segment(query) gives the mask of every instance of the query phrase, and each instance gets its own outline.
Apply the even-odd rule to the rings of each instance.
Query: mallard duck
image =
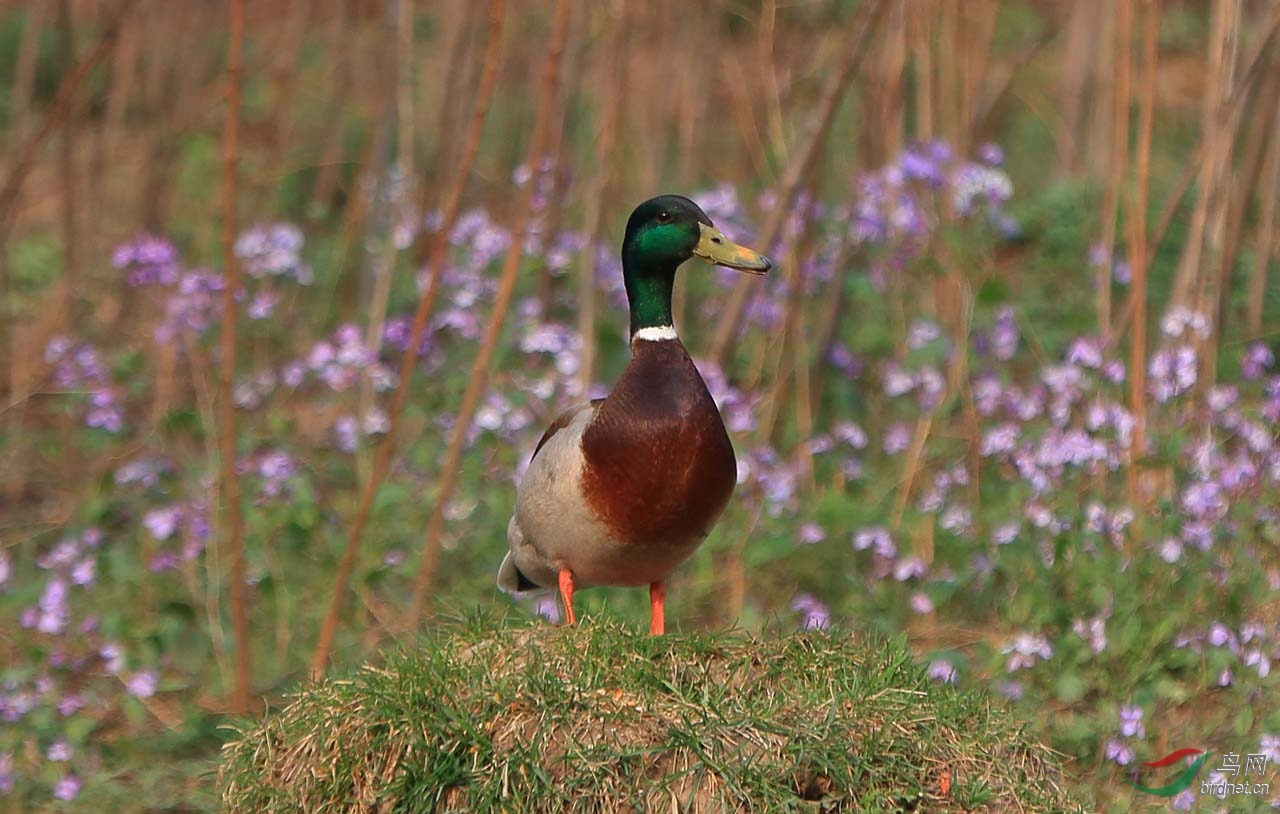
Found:
[[[650,586],[651,634],[664,633],[665,580],[705,539],[727,505],[737,480],[735,454],[715,402],[676,332],[672,317],[672,292],[677,268],[693,257],[752,274],[766,274],[773,264],[766,256],[728,241],[696,203],[682,196],[665,195],[641,203],[629,217],[621,250],[623,275],[630,312],[631,359],[608,397],[569,407],[543,433],[517,491],[514,512],[508,526],[509,551],[498,572],[499,589],[516,596],[557,588],[563,600],[565,623],[574,625],[573,591],[584,586]]]

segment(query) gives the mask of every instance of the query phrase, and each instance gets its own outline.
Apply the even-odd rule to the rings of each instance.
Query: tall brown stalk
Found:
[[[92,50],[72,68],[65,73],[52,101],[47,108],[39,126],[8,153],[5,181],[0,188],[0,244],[5,241],[15,210],[16,203],[41,147],[55,130],[65,122],[81,86],[94,69],[112,53],[116,39],[119,35],[124,20],[137,0],[122,0],[104,26],[102,35]]]
[[[1227,306],[1230,301],[1231,280],[1243,243],[1246,214],[1250,200],[1258,189],[1262,189],[1264,196],[1269,194],[1262,185],[1264,159],[1269,143],[1276,141],[1274,126],[1277,108],[1280,103],[1280,60],[1273,55],[1269,62],[1270,70],[1266,71],[1258,86],[1253,106],[1247,121],[1247,130],[1244,136],[1239,166],[1233,174],[1235,180],[1227,202],[1226,224],[1218,282],[1219,300],[1215,323],[1224,326],[1228,320]]]
[[[396,11],[390,16],[393,23],[388,33],[394,37],[393,60],[394,104],[390,106],[396,132],[395,165],[386,167],[385,155],[378,161],[379,169],[374,183],[381,189],[376,205],[380,216],[372,219],[368,244],[378,247],[368,252],[374,284],[368,307],[369,318],[366,333],[366,345],[375,356],[381,352],[384,329],[398,251],[394,237],[395,226],[411,205],[412,196],[407,189],[398,201],[390,198],[395,173],[405,180],[414,178],[413,131],[413,16],[411,0],[389,0],[388,6]],[[371,369],[362,376],[357,416],[362,427],[374,408],[374,385]],[[366,475],[368,458],[361,454],[357,460],[363,480]]]
[[[487,385],[490,363],[505,320],[522,258],[525,235],[530,218],[536,184],[531,182],[524,187],[516,207],[511,230],[512,240],[506,256],[494,305],[479,352],[473,363],[461,406],[454,424],[449,447],[444,460],[433,507],[428,523],[423,556],[415,582],[411,604],[407,616],[407,627],[415,629],[421,617],[427,597],[433,587],[438,566],[445,508],[452,494],[460,467],[462,449],[476,409]],[[543,70],[538,108],[526,160],[527,166],[537,168],[547,150],[551,128],[551,112],[556,106],[556,94],[561,57],[563,53],[571,3],[567,0],[557,0],[554,22]]]
[[[41,36],[52,0],[30,0],[23,16],[23,24],[13,70],[13,81],[10,91],[11,97],[8,132],[4,135],[6,143],[20,133],[20,126],[26,119],[34,91],[35,71]]]
[[[1154,119],[1159,0],[1141,0],[1143,19],[1143,49],[1139,103],[1140,107],[1135,167],[1135,183],[1133,193],[1127,200],[1128,252],[1132,270],[1133,327],[1130,339],[1129,378],[1129,407],[1134,423],[1127,479],[1130,503],[1135,507],[1145,503],[1140,491],[1137,463],[1145,448],[1147,324],[1147,285],[1149,264],[1147,222],[1150,165]]]
[[[141,27],[126,25],[118,38],[111,66],[111,81],[91,165],[90,176],[93,180],[95,196],[90,206],[95,211],[100,210],[106,200],[104,175],[111,162],[111,156],[115,155],[126,137],[125,126],[125,115],[127,107],[133,98],[139,72],[140,40]]]
[[[240,285],[240,268],[234,250],[237,222],[237,200],[242,59],[244,31],[244,0],[231,0],[229,42],[227,69],[227,104],[223,148],[224,172],[222,245],[226,270],[222,300],[221,349],[219,394],[220,456],[224,530],[231,562],[229,597],[236,654],[236,687],[230,706],[237,712],[249,710],[251,671],[242,510],[239,478],[236,462],[236,409],[233,393],[236,362],[237,316],[236,294]]]
[[[1127,175],[1131,98],[1131,82],[1132,0],[1116,0],[1115,81],[1114,86],[1111,141],[1102,211],[1102,231],[1103,261],[1097,265],[1094,282],[1096,301],[1097,332],[1106,341],[1110,341],[1112,328],[1112,280],[1113,258],[1116,246],[1117,220]]]
[[[872,0],[859,6],[856,19],[852,22],[850,38],[842,62],[837,70],[831,73],[823,89],[817,109],[802,147],[793,154],[779,185],[777,197],[756,242],[762,250],[769,251],[786,219],[801,183],[821,152],[836,112],[844,96],[845,90],[866,55],[871,33],[889,4],[887,0]],[[728,349],[736,335],[750,295],[758,289],[750,280],[741,280],[735,285],[721,318],[708,357],[717,365],[723,367]]]
[[[448,237],[459,214],[462,199],[478,150],[496,80],[506,0],[491,0],[489,10],[489,28],[480,83],[474,99],[465,145],[456,168],[456,173],[444,199],[440,229],[436,232],[430,258],[427,264],[428,286],[419,298],[405,352],[402,356],[398,383],[388,415],[388,432],[381,438],[369,478],[363,486],[356,512],[349,529],[347,543],[337,569],[329,604],[321,626],[311,664],[312,677],[322,676],[328,663],[349,581],[377,493],[389,470],[401,417],[407,398],[422,336],[432,307],[448,244]]]
[[[56,130],[67,122],[80,87],[93,70],[111,54],[125,18],[136,0],[122,0],[106,23],[100,39],[91,52],[65,73],[52,100],[36,128],[7,151],[4,183],[0,187],[0,302],[8,303],[10,292],[8,236],[25,183],[40,153],[40,148]],[[32,348],[43,347],[49,335],[57,331],[63,318],[62,305],[68,289],[64,287],[57,295],[60,301],[51,319],[38,320],[28,330],[24,322],[14,319],[5,334],[7,357],[5,388],[9,407],[3,411],[8,432],[13,439],[23,439],[22,430],[32,378],[32,366],[27,356]],[[23,455],[19,444],[10,464],[5,467],[4,482],[7,496],[16,495],[24,482],[27,456]],[[70,160],[65,144],[62,157],[64,163]],[[74,207],[74,202],[64,201],[65,206]],[[0,310],[0,318],[9,318],[7,314]],[[72,234],[69,243],[77,242]]]
[[[1277,200],[1280,196],[1280,139],[1275,136],[1276,128],[1280,126],[1280,114],[1271,123],[1273,136],[1269,141],[1265,173],[1259,193],[1261,204],[1255,249],[1254,271],[1249,284],[1249,295],[1246,310],[1246,328],[1250,335],[1255,337],[1261,334],[1264,297],[1268,275],[1268,267],[1275,254]]]
[[[914,61],[915,137],[921,140],[933,140],[935,133],[935,77],[932,42],[932,28],[933,10],[930,4],[912,3],[907,6],[907,29]]]
[[[578,326],[582,344],[578,376],[581,392],[585,395],[592,384],[595,365],[595,330],[596,306],[595,265],[596,238],[599,232],[607,189],[613,164],[626,77],[626,62],[625,5],[615,8],[604,7],[607,48],[600,90],[603,107],[595,168],[585,191],[586,209],[583,228],[586,239],[580,258],[578,297],[579,305]]]
[[[80,278],[79,177],[76,167],[76,156],[79,126],[78,107],[73,99],[67,110],[59,144],[59,168],[61,188],[60,204],[61,226],[63,249],[63,267],[59,278],[57,330],[62,330],[71,315],[71,301]],[[60,0],[58,26],[59,42],[63,63],[69,65],[75,62],[75,49],[70,0]]]
[[[308,209],[327,212],[341,180],[342,155],[346,130],[342,122],[342,115],[348,108],[353,85],[352,51],[354,38],[350,34],[351,4],[343,0],[335,0],[325,37],[328,42],[327,61],[330,67],[330,76],[326,95],[328,100],[323,119],[328,124],[319,154],[319,167],[312,189]]]
[[[306,0],[288,0],[282,11],[283,21],[280,27],[280,35],[272,45],[272,59],[269,67],[271,90],[272,123],[268,159],[264,166],[267,174],[272,178],[277,177],[283,167],[287,149],[290,145],[291,126],[294,118],[293,110],[298,82],[304,38],[310,21],[311,3]]]
[[[983,0],[983,2],[963,2],[965,13],[962,29],[966,32],[962,61],[962,82],[960,126],[954,146],[958,154],[964,155],[969,152],[980,116],[979,111],[988,74],[1000,3],[995,0]]]
[[[442,85],[443,98],[435,120],[426,125],[438,132],[430,167],[425,170],[423,178],[429,184],[450,175],[449,169],[466,134],[449,125],[465,116],[465,100],[475,80],[473,67],[478,70],[478,61],[471,58],[484,8],[474,3],[465,3],[444,18],[457,20],[456,30],[450,38],[448,48],[444,50],[446,68]],[[425,64],[422,68],[425,76],[431,68]]]
[[[1223,176],[1228,166],[1235,130],[1229,116],[1230,75],[1229,56],[1231,52],[1232,22],[1239,0],[1214,0],[1208,50],[1208,71],[1201,116],[1201,129],[1205,146],[1205,156],[1198,179],[1196,200],[1181,260],[1170,297],[1169,305],[1196,305],[1200,287],[1206,278],[1204,257],[1206,242],[1214,232]]]
[[[1083,136],[1090,79],[1094,75],[1097,49],[1100,44],[1097,27],[1100,0],[1080,0],[1061,6],[1067,10],[1062,58],[1058,65],[1059,91],[1057,95],[1060,114],[1058,119],[1056,172],[1061,176],[1069,176],[1077,172],[1083,157]]]

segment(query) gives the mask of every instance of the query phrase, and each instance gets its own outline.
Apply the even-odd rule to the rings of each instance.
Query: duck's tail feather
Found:
[[[497,577],[497,584],[500,590],[516,598],[522,598],[550,593],[555,589],[537,584],[531,580],[517,567],[511,554],[508,553],[500,566]]]

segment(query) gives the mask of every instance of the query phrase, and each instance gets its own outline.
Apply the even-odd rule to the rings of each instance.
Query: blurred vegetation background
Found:
[[[135,805],[139,787],[170,806],[212,807],[207,772],[222,720],[327,669],[348,670],[425,625],[504,600],[492,588],[518,473],[542,429],[564,405],[609,385],[627,359],[616,250],[633,205],[663,191],[694,195],[730,237],[779,258],[778,273],[754,288],[698,267],[681,273],[677,325],[730,419],[742,471],[736,505],[672,587],[671,617],[683,628],[822,626],[833,620],[885,633],[904,630],[940,680],[981,682],[1019,703],[1108,802],[1133,764],[1189,742],[1280,753],[1280,717],[1264,692],[1280,631],[1275,431],[1277,286],[1270,282],[1280,181],[1280,3],[1266,0],[726,0],[631,2],[408,0],[26,0],[0,8],[0,586],[2,711],[18,725],[0,743],[0,812],[78,799],[84,806]],[[643,618],[641,591],[584,593],[586,613]],[[990,435],[1015,424],[1029,458]],[[1100,452],[1059,451],[1072,430]],[[510,606],[513,620],[555,608]]]

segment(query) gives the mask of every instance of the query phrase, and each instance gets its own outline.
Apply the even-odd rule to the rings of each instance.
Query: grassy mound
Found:
[[[456,631],[346,679],[308,687],[287,707],[226,746],[220,781],[226,812],[540,812],[939,811],[1050,812],[1077,810],[1063,790],[1054,756],[979,692],[941,688],[928,680],[901,642],[865,642],[843,634],[809,633],[764,640],[733,634],[674,635],[655,639],[611,622],[590,622],[576,629],[547,627]]]

